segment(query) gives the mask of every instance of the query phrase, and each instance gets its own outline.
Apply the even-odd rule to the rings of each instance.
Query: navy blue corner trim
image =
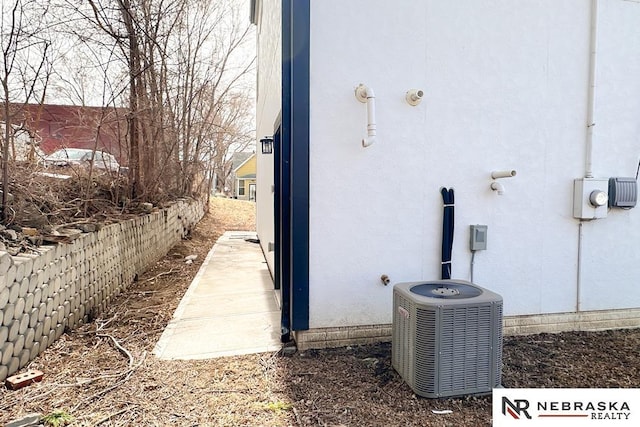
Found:
[[[310,48],[309,44],[310,34],[310,0],[282,0],[283,43],[282,50],[283,58],[282,81],[282,143],[288,137],[291,144],[290,159],[291,176],[290,211],[291,230],[290,241],[290,272],[291,330],[309,330],[309,114]]]

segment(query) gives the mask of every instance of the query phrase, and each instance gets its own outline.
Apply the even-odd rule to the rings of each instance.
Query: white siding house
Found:
[[[443,205],[440,188],[455,188],[455,234],[452,253],[451,278],[469,280],[473,268],[474,282],[503,296],[506,334],[640,326],[640,208],[590,207],[591,189],[607,192],[609,177],[637,178],[640,156],[640,2],[620,0],[490,0],[423,0],[253,0],[252,17],[258,28],[258,69],[257,136],[276,135],[274,154],[258,154],[257,229],[277,286],[283,290],[283,333],[291,332],[301,348],[390,338],[393,283],[440,279]],[[473,255],[469,248],[469,226],[474,223],[488,226],[488,248]],[[362,83],[374,94],[375,116],[367,115],[373,105],[358,101],[354,91]],[[585,188],[574,203],[574,179],[586,179]],[[406,101],[407,91],[423,91],[417,106]],[[370,130],[375,119],[375,142],[365,148],[362,143]],[[493,179],[492,171],[517,171],[514,177]],[[391,279],[389,286],[379,280],[383,274]],[[585,207],[576,215],[574,204]]]

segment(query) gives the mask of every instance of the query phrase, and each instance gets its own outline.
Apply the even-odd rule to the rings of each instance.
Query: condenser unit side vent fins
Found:
[[[415,354],[416,356],[414,372],[414,376],[410,381],[414,383],[414,386],[424,393],[434,393],[437,389],[436,385],[438,380],[437,373],[435,368],[438,357],[437,338],[435,334],[436,328],[436,312],[432,310],[427,310],[418,308],[416,311],[416,329],[426,332],[416,335],[416,339]]]
[[[502,360],[503,348],[503,339],[502,341],[503,333],[503,305],[501,301],[500,303],[495,303],[495,307],[493,324],[497,329],[493,343],[495,347],[494,353],[496,358],[496,363],[492,365],[493,370],[492,374],[494,379],[493,384],[501,384],[501,370],[503,362]]]

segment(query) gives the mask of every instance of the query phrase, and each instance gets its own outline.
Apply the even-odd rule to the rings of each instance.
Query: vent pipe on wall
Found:
[[[373,144],[376,140],[376,129],[375,106],[375,95],[373,90],[361,83],[355,90],[355,95],[358,100],[363,103],[366,103],[367,107],[367,137],[362,139],[362,146],[366,148]]]

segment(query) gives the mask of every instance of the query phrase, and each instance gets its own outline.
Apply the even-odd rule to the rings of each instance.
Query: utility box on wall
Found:
[[[613,177],[609,179],[609,207],[632,208],[636,206],[638,193],[636,178],[630,177]]]
[[[608,192],[609,184],[608,179],[592,178],[581,178],[574,180],[573,216],[578,219],[589,220],[602,218],[606,218],[608,206]]]

